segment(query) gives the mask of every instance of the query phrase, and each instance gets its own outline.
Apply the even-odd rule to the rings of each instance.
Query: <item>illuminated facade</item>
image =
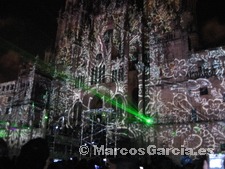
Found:
[[[195,30],[195,18],[191,14],[195,9],[195,1],[189,0],[185,1],[171,0],[166,3],[161,0],[149,0],[144,2],[128,0],[119,1],[115,0],[107,1],[95,0],[92,4],[88,1],[67,0],[65,8],[60,14],[58,21],[58,27],[55,56],[52,62],[55,67],[54,75],[52,81],[46,79],[43,91],[48,93],[42,95],[48,98],[39,110],[41,126],[35,128],[45,130],[44,117],[48,114],[48,135],[52,135],[53,151],[57,151],[57,145],[66,140],[68,152],[73,153],[76,146],[82,143],[88,144],[103,143],[109,146],[118,146],[123,134],[126,133],[131,140],[139,139],[138,143],[154,144],[160,147],[178,147],[182,145],[196,149],[212,147],[215,151],[220,151],[220,145],[225,142],[225,116],[224,112],[225,106],[224,102],[225,98],[224,76],[225,50],[221,47],[204,51],[194,52],[198,47],[198,42]],[[137,114],[154,118],[154,125],[150,126],[145,125]],[[95,128],[100,123],[107,132]],[[32,110],[32,103],[22,108]],[[104,137],[104,140],[97,140],[96,133],[102,133],[97,138]],[[33,83],[31,78],[30,83]]]
[[[5,139],[8,143],[12,151],[10,151],[10,155],[17,155],[19,150],[22,145],[32,138],[40,137],[44,137],[45,135],[47,121],[45,119],[46,115],[46,111],[48,104],[49,93],[51,85],[51,78],[42,73],[36,69],[36,64],[24,63],[21,67],[17,80],[3,83],[0,84],[0,111],[1,115],[0,117],[1,121],[0,126],[1,126],[0,133],[1,131],[0,137]]]
[[[83,111],[90,110],[96,110],[115,106],[107,98],[119,101],[122,105],[122,110],[116,108],[116,112],[120,112],[125,119],[129,119],[129,108],[137,108],[138,113],[155,118],[156,124],[151,128],[142,131],[137,127],[137,131],[133,131],[137,136],[143,135],[146,142],[168,147],[179,147],[183,145],[197,149],[201,147],[211,147],[216,151],[220,151],[220,144],[224,143],[225,138],[224,109],[224,51],[223,47],[198,52],[194,52],[198,47],[198,38],[195,28],[196,19],[194,15],[196,1],[186,1],[172,0],[167,2],[150,0],[142,3],[134,1],[97,1],[93,2],[67,1],[65,9],[58,20],[59,24],[56,45],[56,60],[57,70],[74,79],[76,84],[74,85],[66,81],[59,90],[61,103],[56,112],[60,113],[68,112],[68,117],[74,110],[74,106],[78,103],[82,105]],[[99,97],[95,97],[95,91],[104,94]],[[130,131],[136,128],[130,127]],[[88,91],[84,86],[88,86]],[[125,125],[121,122],[120,126]]]

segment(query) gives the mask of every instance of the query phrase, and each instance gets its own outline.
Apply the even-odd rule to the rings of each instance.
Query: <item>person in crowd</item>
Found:
[[[194,161],[194,169],[209,169],[208,160],[207,162],[207,157],[206,156],[202,156],[200,157]]]
[[[193,169],[194,166],[192,158],[191,158],[187,155],[185,155],[181,157],[181,164],[183,169]]]
[[[78,169],[89,169],[88,165],[88,161],[85,159],[81,159],[77,164],[75,168]]]
[[[47,169],[49,156],[49,149],[48,144],[46,140],[42,138],[34,138],[36,139],[32,139],[22,146],[21,150],[16,162],[15,168],[18,169]]]
[[[133,159],[120,158],[117,158],[113,159],[109,159],[108,164],[108,168],[111,169],[139,169],[139,165],[137,161]]]
[[[177,168],[171,159],[165,156],[157,155],[153,156],[152,155],[152,159],[151,168],[154,169],[173,169]]]
[[[11,169],[13,168],[13,164],[8,155],[8,146],[4,139],[0,138],[0,169]]]
[[[62,161],[54,162],[54,161],[49,164],[47,169],[69,169],[67,168],[66,167],[65,162],[63,159]]]
[[[190,163],[189,163],[185,165],[181,168],[184,169],[193,169],[194,168],[194,164]]]

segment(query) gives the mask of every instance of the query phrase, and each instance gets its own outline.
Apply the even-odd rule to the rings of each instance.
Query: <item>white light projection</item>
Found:
[[[178,19],[176,14],[178,14],[181,6],[181,1],[179,0],[170,0],[165,3],[164,1],[160,0],[147,0],[146,2],[147,8],[147,12],[150,22],[150,26],[153,32],[160,34],[162,34],[166,32],[171,32],[174,28],[174,20]]]
[[[194,148],[192,149],[197,150],[203,146],[207,146],[204,148],[211,148],[215,149],[216,147],[216,141],[214,135],[209,131],[205,125],[199,124],[201,125],[195,124],[184,124],[179,126],[175,126],[171,125],[165,132],[162,125],[159,130],[159,136],[158,134],[160,144],[162,144],[166,147],[175,148],[180,148],[181,146],[182,145],[188,148]],[[162,145],[158,145],[161,146],[163,146]],[[161,128],[161,133],[160,131]]]
[[[120,29],[124,27],[124,17],[125,7],[114,11],[113,21],[110,15],[105,14],[94,17],[95,23],[101,23],[93,25],[94,32],[90,32],[90,28],[84,27],[82,31],[83,32],[81,45],[73,45],[73,50],[67,53],[63,57],[61,52],[58,53],[58,61],[59,59],[58,68],[63,63],[66,68],[64,73],[73,78],[80,74],[85,77],[85,88],[75,88],[71,82],[71,79],[66,80],[66,82],[60,82],[58,87],[57,85],[53,87],[54,94],[51,102],[53,110],[51,116],[53,124],[63,118],[65,124],[71,127],[73,126],[71,119],[73,119],[73,109],[78,99],[81,104],[83,110],[89,110],[92,100],[88,99],[96,94],[91,91],[96,91],[105,94],[112,99],[117,95],[122,96],[124,104],[127,105],[127,93],[126,93],[128,86],[128,72],[124,71],[123,77],[123,81],[119,82],[117,80],[119,79],[112,79],[112,70],[127,70],[128,68],[128,52],[125,53],[124,44],[125,39],[135,39],[131,35],[127,35]],[[118,134],[123,134],[123,129],[128,127],[122,125],[123,119],[118,127]],[[92,69],[97,70],[93,75],[96,80],[94,84],[91,83],[92,75]],[[74,44],[73,38],[66,38],[69,44]],[[98,81],[99,78],[104,78],[106,84],[101,84],[102,82]],[[113,58],[112,50],[114,51],[118,51],[117,55]],[[102,66],[106,67],[105,71],[99,71]],[[92,35],[93,41],[88,37]],[[67,74],[66,70],[69,70],[70,73]],[[69,45],[64,45],[67,49]],[[110,32],[112,28],[113,32]],[[134,12],[133,16],[135,16]]]
[[[166,76],[169,80],[163,83],[161,79],[161,84],[157,83],[153,85],[150,85],[150,89],[145,92],[149,97],[148,109],[155,114],[157,111],[157,121],[161,126],[156,128],[156,137],[160,137],[158,144],[158,146],[178,147],[184,145],[197,149],[201,147],[209,147],[214,149],[214,151],[219,151],[220,143],[224,142],[225,138],[223,132],[225,129],[224,115],[225,105],[223,97],[224,91],[224,77],[223,73],[224,65],[222,64],[224,61],[225,52],[222,48],[218,48],[218,50],[208,51],[204,51],[200,53],[193,54],[191,58],[186,60],[182,59],[176,59],[165,67],[170,67],[171,74],[164,70],[163,73],[163,78]],[[191,79],[188,75],[189,71],[204,71],[199,68],[199,61],[204,58],[211,66],[207,71],[215,71],[203,79],[200,74],[196,79]],[[192,120],[191,110],[195,110],[198,118],[196,122]],[[202,94],[200,90],[207,87],[207,94]],[[215,65],[215,60],[219,63],[217,67]],[[155,77],[158,77],[157,71]],[[198,69],[193,69],[195,67]]]
[[[147,115],[157,117],[157,121],[156,128],[145,129],[134,126],[130,128],[138,137],[142,129],[146,140],[154,141],[153,136],[156,133],[155,137],[160,136],[158,144],[160,145],[161,140],[167,140],[167,146],[178,146],[184,144],[197,149],[200,147],[212,147],[216,149],[220,146],[217,143],[224,141],[224,136],[220,131],[224,126],[224,122],[218,122],[224,119],[224,110],[223,93],[225,92],[224,77],[224,58],[225,52],[223,48],[195,53],[189,56],[188,51],[183,55],[176,57],[172,55],[177,53],[175,49],[181,46],[180,43],[186,40],[183,34],[177,35],[175,30],[176,24],[180,22],[178,15],[181,1],[177,0],[173,0],[166,2],[158,0],[147,0],[147,16],[149,29],[145,30],[141,21],[141,14],[137,12],[135,8],[127,8],[125,5],[117,10],[108,10],[112,13],[112,17],[105,13],[92,18],[91,29],[86,25],[82,25],[82,32],[78,26],[75,32],[69,35],[66,31],[61,35],[61,45],[57,57],[58,65],[62,64],[66,67],[70,66],[69,68],[72,75],[77,76],[79,73],[86,77],[85,84],[90,85],[90,76],[92,68],[99,68],[98,71],[103,65],[107,68],[104,73],[106,82],[110,82],[111,72],[122,67],[124,68],[124,81],[120,82],[115,85],[102,86],[97,83],[95,88],[102,90],[106,87],[110,87],[109,92],[115,92],[122,95],[126,98],[128,90],[128,60],[134,61],[138,61],[137,67],[140,68],[138,76],[139,88],[139,101],[138,105],[140,114],[144,108]],[[58,109],[57,113],[62,115],[66,112],[70,112],[75,103],[74,101],[70,101],[75,93],[80,93],[77,97],[87,109],[84,98],[90,93],[76,89],[69,89],[69,86],[65,86],[60,89]],[[198,117],[195,123],[192,119],[192,110],[195,110]],[[143,63],[142,57],[145,52],[149,58],[147,63]],[[142,43],[142,34],[148,37],[146,42]],[[118,51],[114,59],[112,56],[112,51]],[[206,88],[208,93],[203,95],[201,90]],[[79,32],[81,32],[81,41],[77,41]],[[172,45],[175,51],[173,54],[170,49]],[[80,64],[78,56],[82,58],[82,64]],[[145,99],[145,107],[143,107],[143,99]],[[129,22],[124,22],[127,16]],[[144,67],[146,72],[140,71]],[[180,41],[176,42],[175,38],[180,39]],[[142,44],[145,48],[143,53]],[[61,19],[66,19],[66,15]],[[129,28],[125,27],[129,24]]]

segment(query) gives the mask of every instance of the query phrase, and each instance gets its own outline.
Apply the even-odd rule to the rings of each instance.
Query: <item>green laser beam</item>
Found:
[[[38,58],[37,58],[25,51],[21,49],[9,42],[1,38],[0,39],[0,40],[5,42],[7,44],[14,47],[14,48],[18,50],[19,53],[24,54],[25,59],[29,59],[29,61],[36,63],[37,68],[53,77],[58,78],[71,83],[74,84],[79,83],[79,81],[74,79],[72,76],[72,75],[62,71],[60,72],[57,71],[54,66],[47,64],[43,61]],[[88,91],[94,95],[100,98],[105,97],[106,102],[118,107],[128,113],[133,115],[139,119],[139,120],[145,124],[149,125],[154,124],[154,118],[152,117],[148,117],[142,114],[138,113],[138,111],[129,105],[125,106],[117,101],[117,100],[111,98],[106,95],[101,93],[98,91],[94,90],[87,86],[83,84],[80,86],[84,86],[81,88],[85,91]]]
[[[154,118],[152,117],[148,117],[144,115],[137,112],[133,107],[129,106],[125,106],[122,104],[118,102],[114,99],[112,99],[106,95],[103,94],[98,91],[98,93],[96,90],[92,90],[92,92],[91,93],[96,96],[100,98],[105,97],[105,101],[108,103],[109,103],[114,106],[116,106],[128,113],[129,113],[140,119],[140,121],[141,121],[146,124],[150,125],[154,123]]]

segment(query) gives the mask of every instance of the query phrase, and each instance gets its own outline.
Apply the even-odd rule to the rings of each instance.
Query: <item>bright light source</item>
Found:
[[[148,125],[152,125],[154,123],[154,119],[149,117],[148,118],[144,118],[144,123]]]

